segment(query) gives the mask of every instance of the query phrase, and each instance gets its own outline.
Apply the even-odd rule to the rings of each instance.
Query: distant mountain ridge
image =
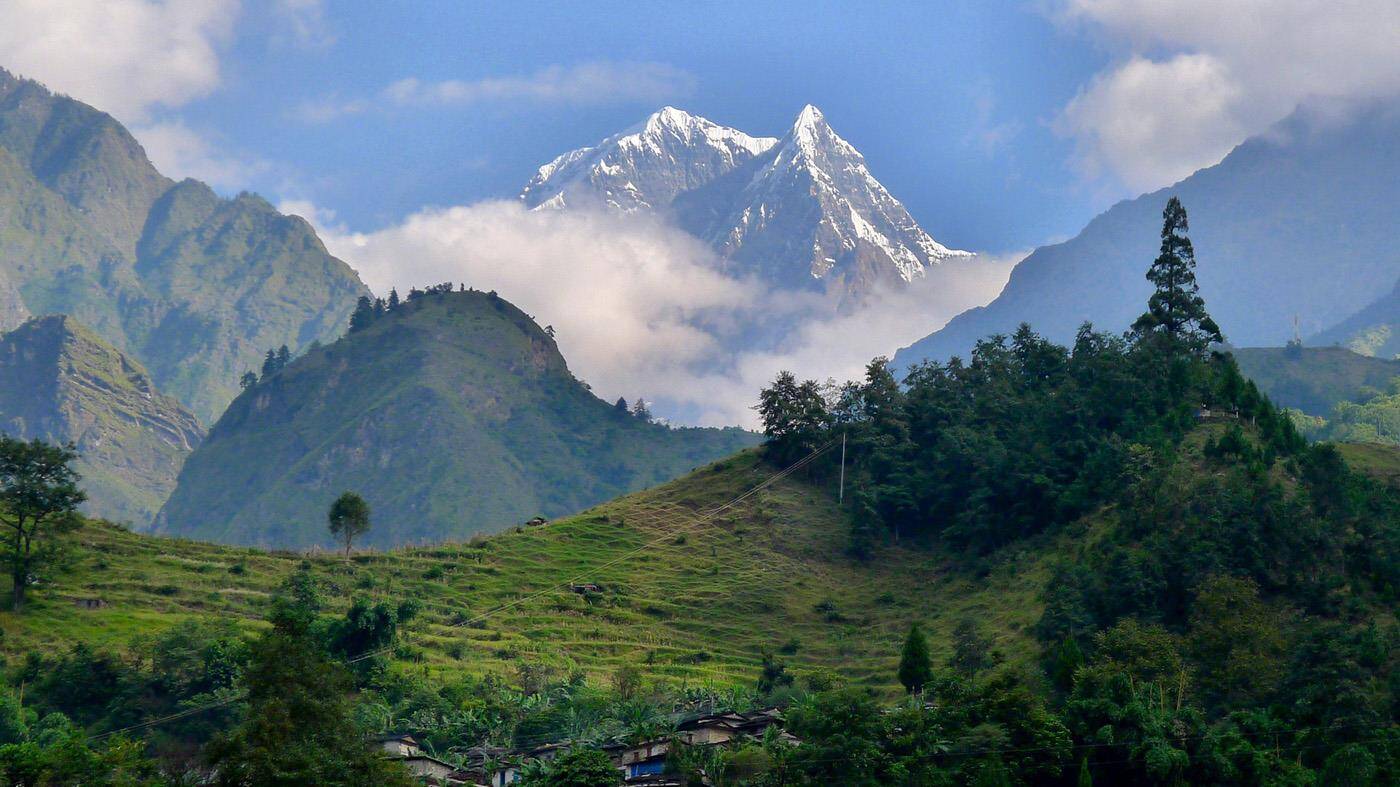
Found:
[[[42,439],[55,443],[75,443],[81,455],[75,465],[89,498],[83,509],[92,515],[147,526],[175,485],[175,479],[186,456],[198,445],[204,433],[196,417],[174,399],[157,392],[147,371],[69,316],[53,315],[32,319],[0,338],[0,433],[23,439]]]
[[[1080,324],[1090,320],[1098,329],[1123,330],[1134,320],[1151,289],[1142,272],[1156,255],[1162,208],[1170,196],[1179,195],[1189,213],[1201,294],[1231,344],[1246,346],[1281,345],[1292,336],[1295,316],[1306,335],[1345,321],[1396,286],[1400,249],[1394,238],[1400,215],[1400,107],[1372,106],[1341,122],[1301,111],[1266,134],[1245,141],[1216,165],[1201,170],[1173,186],[1116,205],[1094,219],[1072,240],[1038,249],[1017,265],[1001,295],[989,304],[960,314],[943,328],[895,355],[900,366],[966,354],[979,338],[998,333],[1009,334],[1023,321],[1054,341],[1069,342]]]
[[[326,506],[345,489],[361,493],[373,508],[375,526],[364,543],[382,547],[465,538],[477,532],[493,532],[538,515],[557,516],[676,477],[692,468],[756,443],[759,436],[736,429],[674,429],[642,420],[598,399],[570,372],[551,336],[524,313],[491,292],[434,292],[416,297],[332,344],[312,350],[241,394],[213,427],[202,446],[190,456],[156,526],[161,533],[222,542],[293,548],[332,543],[325,527]]]
[[[832,129],[820,111],[808,104],[782,138],[755,137],[671,107],[663,108],[639,125],[594,145],[566,153],[540,169],[520,194],[525,206],[541,210],[596,206],[623,212],[648,211],[663,214],[716,250],[731,273],[754,275],[780,288],[823,291],[840,303],[855,303],[882,284],[906,284],[922,277],[946,259],[972,257],[972,253],[950,249],[931,238],[869,171],[861,154]]]
[[[1311,337],[1307,343],[1313,345],[1338,345],[1364,355],[1390,359],[1400,358],[1400,280],[1397,281],[1395,288],[1365,308],[1334,326]]]
[[[268,202],[248,193],[226,200],[198,181],[173,182],[156,171],[135,139],[113,117],[0,69],[0,308],[0,328],[15,326],[25,314],[69,313],[118,349],[140,360],[161,389],[179,398],[205,420],[212,420],[236,393],[239,374],[256,366],[265,349],[285,344],[294,349],[339,336],[358,297],[368,292],[352,269],[329,254],[304,219],[280,214]]]
[[[1296,348],[1241,348],[1232,351],[1243,373],[1252,380],[1280,407],[1297,409],[1310,415],[1325,416],[1339,403],[1363,401],[1378,392],[1386,390],[1393,379],[1400,378],[1400,361],[1365,356],[1340,347],[1300,347]]]

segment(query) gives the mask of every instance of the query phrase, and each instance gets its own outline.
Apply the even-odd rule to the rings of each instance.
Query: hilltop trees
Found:
[[[839,434],[849,437],[848,491],[854,514],[851,554],[869,556],[876,536],[940,538],[954,545],[985,552],[1074,519],[1113,498],[1131,479],[1132,464],[1174,443],[1192,427],[1196,410],[1205,402],[1255,420],[1267,436],[1269,457],[1296,451],[1303,445],[1295,431],[1239,372],[1230,356],[1205,352],[1221,335],[1198,293],[1184,207],[1174,198],[1164,212],[1161,252],[1147,274],[1157,287],[1135,329],[1122,337],[1082,327],[1072,347],[1056,346],[1023,324],[1011,335],[980,340],[967,358],[915,366],[900,384],[882,358],[871,362],[862,381],[848,383],[833,397],[813,381],[800,382],[786,371],[762,391],[758,408],[768,440],[764,451],[775,464],[787,466]]]
[[[336,538],[344,543],[347,559],[355,539],[369,531],[371,526],[369,505],[358,494],[346,491],[332,503],[327,515],[329,532]]]
[[[17,611],[23,607],[27,589],[33,580],[33,573],[39,566],[55,557],[57,547],[50,539],[54,534],[77,527],[78,522],[76,508],[87,498],[77,485],[79,477],[69,464],[79,456],[72,445],[56,446],[37,439],[28,442],[0,435],[0,525],[4,526],[3,556],[9,567],[12,580],[12,608]]]
[[[761,391],[758,411],[764,426],[764,434],[768,439],[766,452],[778,464],[786,466],[805,456],[828,439],[826,433],[831,421],[820,386],[813,380],[798,382],[792,372],[782,371],[772,385]]]

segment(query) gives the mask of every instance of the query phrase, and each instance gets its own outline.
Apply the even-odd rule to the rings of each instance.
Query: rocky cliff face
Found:
[[[285,344],[296,351],[314,340],[331,341],[343,331],[358,296],[367,292],[352,269],[329,254],[306,221],[280,213],[252,194],[224,200],[199,181],[173,182],[156,171],[135,139],[113,118],[93,108],[0,70],[0,307],[18,302],[18,307],[0,312],[0,327],[13,327],[20,313],[72,315],[118,349],[144,364],[161,390],[177,397],[206,421],[212,421],[237,392],[239,374],[257,367],[264,351]]]
[[[0,338],[0,432],[24,439],[38,438],[57,443],[74,442],[82,456],[77,465],[89,498],[84,508],[90,514],[143,527],[148,524],[173,488],[184,459],[202,440],[202,429],[196,417],[172,398],[159,393],[146,370],[70,317],[55,315],[33,319]]]

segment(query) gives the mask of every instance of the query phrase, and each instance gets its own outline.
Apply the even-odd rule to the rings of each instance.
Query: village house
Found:
[[[426,784],[436,787],[473,787],[478,784],[468,773],[444,761],[423,752],[418,743],[410,734],[389,734],[375,737],[371,739],[372,744],[390,758],[399,761],[417,778]]]
[[[723,746],[741,738],[761,738],[774,726],[781,728],[783,717],[779,710],[773,708],[760,711],[711,713],[679,719],[674,734],[633,744],[614,743],[601,747],[623,774],[624,784],[630,787],[683,787],[683,781],[665,774],[666,760],[673,741],[695,746]],[[475,747],[466,751],[463,768],[456,768],[423,752],[416,741],[409,735],[384,735],[374,739],[375,744],[389,756],[403,761],[415,775],[432,785],[481,785],[485,787],[507,787],[521,779],[521,764],[530,760],[551,761],[569,752],[574,747],[567,741],[546,744],[512,754],[499,747]],[[782,731],[779,738],[793,745],[798,743],[796,738]]]
[[[745,713],[713,713],[681,720],[678,724],[674,736],[659,738],[632,745],[615,744],[603,748],[624,773],[624,783],[638,787],[680,787],[684,782],[665,775],[665,763],[673,739],[694,746],[723,746],[741,737],[762,738],[770,726],[782,723],[782,715],[776,708]],[[783,740],[795,744],[797,738],[782,732]]]

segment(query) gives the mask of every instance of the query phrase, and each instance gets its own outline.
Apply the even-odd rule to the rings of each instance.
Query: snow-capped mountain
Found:
[[[823,290],[841,304],[853,304],[881,283],[909,283],[921,278],[944,259],[973,256],[941,245],[928,235],[893,196],[871,175],[860,152],[834,132],[818,109],[808,105],[781,139],[751,136],[668,106],[636,127],[593,146],[568,153],[541,168],[520,195],[528,207],[548,209],[600,205],[626,212],[641,210],[660,212],[716,249],[731,272],[757,275],[777,287]]]
[[[746,164],[778,143],[776,138],[756,138],[668,106],[634,127],[592,146],[571,151],[542,166],[520,194],[527,207],[564,208],[599,204],[626,212],[667,207],[679,194],[702,186]]]

